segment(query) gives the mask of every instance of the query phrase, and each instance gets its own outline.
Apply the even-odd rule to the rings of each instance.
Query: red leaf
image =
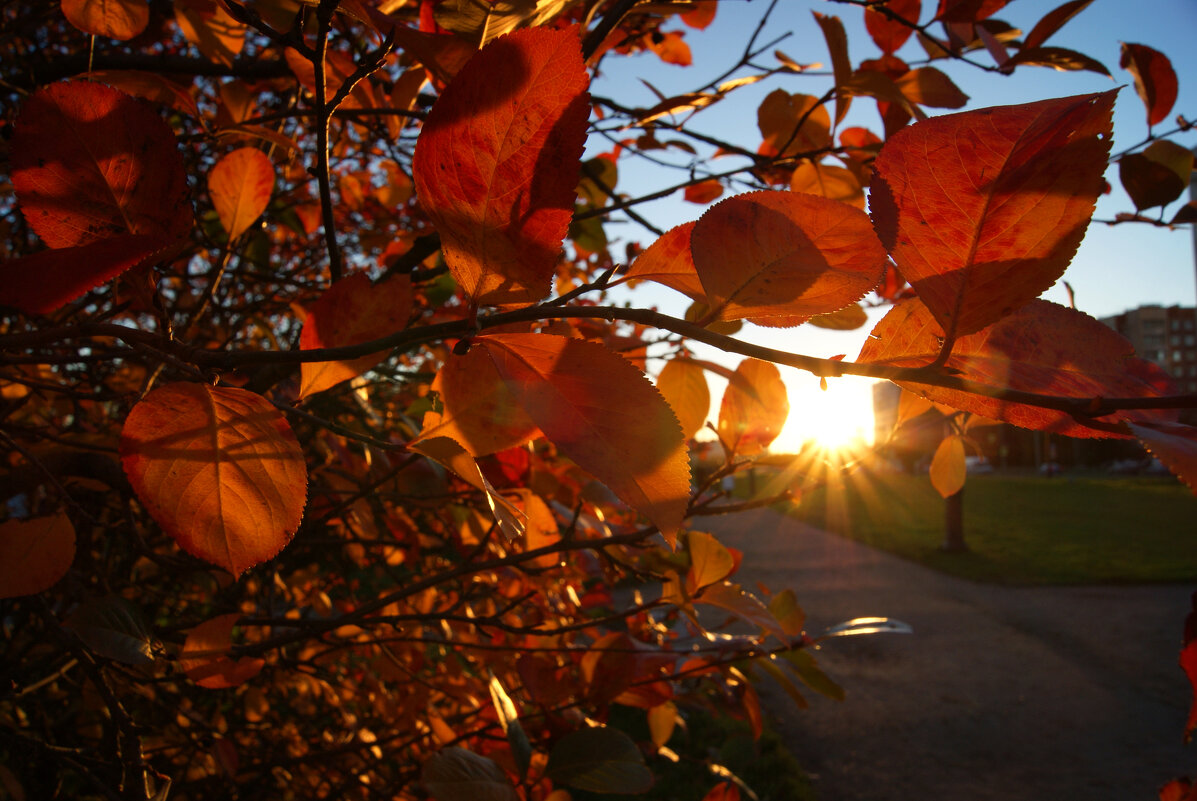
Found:
[[[1177,99],[1178,89],[1177,77],[1169,59],[1163,54],[1145,45],[1126,43],[1122,43],[1121,50],[1120,66],[1133,74],[1136,91],[1146,107],[1148,127],[1155,125],[1166,119]]]
[[[503,334],[477,337],[475,347],[483,350],[533,423],[565,455],[604,484],[629,506],[649,518],[670,542],[683,520],[689,497],[689,469],[685,446],[678,423],[668,404],[639,370],[604,346],[592,342],[543,334]]]
[[[534,301],[548,294],[560,247],[571,217],[589,110],[586,91],[589,76],[583,64],[576,30],[525,29],[494,40],[475,55],[443,93],[431,111],[417,143],[412,171],[420,204],[440,232],[446,264],[461,287],[477,302],[497,304]]]
[[[834,311],[859,299],[879,283],[887,259],[865,213],[848,205],[817,196],[791,192],[760,191],[732,197],[710,208],[696,224],[691,235],[692,256],[710,304],[720,320],[789,318],[792,325],[813,315]]]
[[[1022,49],[1027,50],[1039,48],[1056,32],[1066,23],[1086,8],[1094,0],[1069,0],[1048,13],[1038,21],[1024,40]]]
[[[695,0],[692,11],[683,12],[679,17],[687,26],[698,29],[706,29],[715,18],[718,3],[717,0]]]
[[[150,17],[150,10],[145,0],[62,0],[61,5],[62,10],[67,19],[73,26],[86,33],[124,41],[134,38],[146,28]]]
[[[817,97],[803,94],[790,94],[779,88],[767,95],[758,108],[758,127],[764,140],[759,149],[762,154],[768,156],[789,156],[821,149],[832,145],[830,134],[831,121],[825,105]]]
[[[965,23],[978,21],[988,18],[1006,5],[1010,0],[941,0],[934,20]]]
[[[702,801],[740,801],[741,798],[739,788],[731,782],[721,782],[709,791],[704,797]]]
[[[722,399],[717,428],[721,440],[731,451],[743,455],[753,455],[761,452],[778,436],[789,413],[789,403],[786,388],[775,365],[755,359],[744,359],[728,382]]]
[[[1034,300],[990,327],[957,340],[945,367],[963,379],[981,384],[997,393],[1004,389],[1074,398],[1154,397],[1171,392],[1171,382],[1158,366],[1135,357],[1131,344],[1112,329],[1079,312],[1042,300]],[[940,352],[943,332],[928,310],[917,298],[900,301],[876,326],[857,360],[905,367],[924,366],[933,362]],[[938,403],[1030,429],[1045,430],[1076,437],[1100,438],[1120,435],[1087,427],[1065,412],[1041,408],[1010,400],[908,382],[898,384]],[[1167,410],[1120,411],[1100,419],[1104,421],[1169,422],[1176,416]]]
[[[893,20],[887,15],[870,7],[866,7],[864,14],[866,29],[878,47],[886,54],[893,54],[905,43],[914,31],[912,27]],[[917,24],[921,11],[921,0],[890,0],[885,5],[889,10],[903,19]]]
[[[1180,655],[1179,662],[1194,690],[1194,695],[1184,730],[1184,738],[1186,743],[1191,740],[1193,731],[1197,728],[1197,641],[1193,641],[1185,645]]]
[[[185,236],[193,224],[183,161],[171,129],[150,106],[108,86],[87,82],[64,82],[45,87],[27,98],[15,126],[11,143],[13,185],[28,225],[51,247],[73,247],[128,233],[176,239]]]
[[[1062,275],[1080,243],[1100,192],[1109,147],[1114,92],[940,116],[892,135],[876,160],[870,205],[878,234],[897,264],[949,336],[973,333],[1015,310],[1052,285]]]
[[[402,330],[407,324],[412,312],[413,300],[410,279],[406,276],[397,276],[374,285],[365,273],[356,273],[330,286],[312,307],[305,320],[300,338],[300,347],[304,350],[355,345],[381,338]],[[379,363],[387,353],[381,352],[346,360],[302,364],[300,397],[307,397],[355,377]]]
[[[722,195],[724,191],[723,185],[716,179],[708,179],[686,187],[684,193],[684,199],[689,202],[700,204],[708,204]]]
[[[660,237],[636,258],[626,276],[628,280],[649,280],[665,285],[698,301],[705,302],[706,297],[696,271],[691,254],[690,241],[695,222],[687,222],[673,228]]]
[[[181,667],[189,678],[200,686],[211,689],[222,689],[236,687],[257,675],[265,664],[263,659],[249,657],[233,660],[227,656],[232,646],[232,633],[236,623],[241,617],[241,613],[232,613],[213,618],[192,629],[187,635],[180,658]]]
[[[132,408],[121,432],[120,449],[123,467],[142,505],[182,549],[239,576],[245,569],[273,557],[287,544],[301,521],[306,498],[307,476],[303,453],[283,415],[261,396],[241,389],[177,382],[154,389]]]
[[[14,306],[28,313],[50,313],[88,291],[134,267],[164,253],[169,240],[159,236],[123,235],[100,240],[76,247],[67,247],[41,251],[25,257],[4,262],[0,271],[0,305]]]
[[[269,157],[259,149],[245,146],[224,156],[212,167],[208,177],[209,192],[219,218],[228,235],[230,242],[238,237],[265,211],[274,188],[275,174],[273,165]]]
[[[56,515],[25,520],[10,519],[0,524],[0,598],[9,598],[39,593],[57,583],[70,569],[76,551],[76,536],[74,527],[66,514],[60,512]]]
[[[1152,455],[1160,460],[1168,469],[1197,494],[1197,427],[1175,423],[1153,423],[1144,425],[1131,424],[1130,429]]]

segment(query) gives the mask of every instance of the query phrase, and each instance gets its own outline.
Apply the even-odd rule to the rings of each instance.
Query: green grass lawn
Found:
[[[1197,582],[1197,498],[1172,478],[1055,477],[992,475],[969,476],[964,492],[964,528],[969,554],[942,553],[944,503],[925,475],[883,474],[862,470],[806,494],[790,513],[813,525],[833,531],[947,573],[979,581],[1019,584]]]

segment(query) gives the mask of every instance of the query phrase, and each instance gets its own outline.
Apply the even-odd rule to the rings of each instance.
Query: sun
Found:
[[[826,392],[819,388],[818,379],[810,376],[801,376],[786,382],[790,400],[790,412],[783,430],[769,449],[774,452],[796,453],[813,443],[819,450],[837,452],[870,444],[873,440],[872,382],[848,377],[830,380]]]

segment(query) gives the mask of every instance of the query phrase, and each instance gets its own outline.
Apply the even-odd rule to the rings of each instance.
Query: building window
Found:
[[[1171,331],[1180,331],[1181,322],[1178,318],[1173,318],[1171,321]]]
[[[1197,340],[1193,334],[1188,334],[1184,336],[1184,345],[1188,347],[1192,347],[1197,344]]]
[[[1181,343],[1181,336],[1178,334],[1173,334],[1171,337],[1170,344],[1173,346],[1179,346]]]
[[[1189,331],[1194,330],[1194,319],[1185,319],[1184,322],[1184,330]]]
[[[1172,354],[1172,361],[1177,364],[1183,360],[1183,355],[1182,351],[1178,350],[1174,350]]]

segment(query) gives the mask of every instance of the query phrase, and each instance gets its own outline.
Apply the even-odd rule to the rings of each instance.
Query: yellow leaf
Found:
[[[965,451],[963,438],[958,435],[949,435],[940,443],[933,457],[930,469],[931,482],[940,495],[946,498],[956,493],[964,486],[966,475]]]

